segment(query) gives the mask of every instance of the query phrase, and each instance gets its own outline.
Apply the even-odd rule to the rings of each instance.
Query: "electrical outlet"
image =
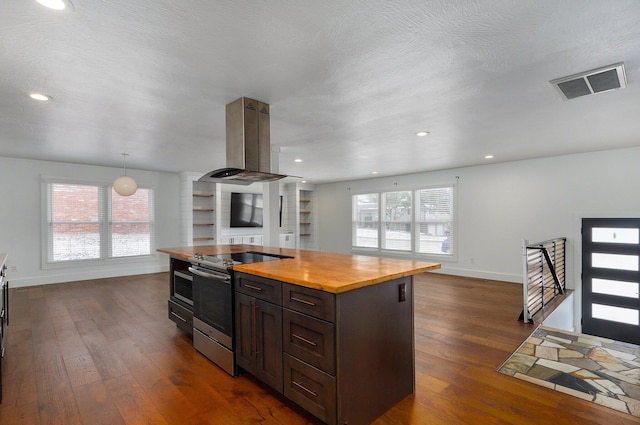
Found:
[[[405,283],[401,283],[399,286],[399,295],[398,293],[399,299],[398,297],[399,302],[403,302],[406,301],[406,285]]]
[[[11,268],[11,272],[18,272],[18,267],[16,265],[12,265]]]

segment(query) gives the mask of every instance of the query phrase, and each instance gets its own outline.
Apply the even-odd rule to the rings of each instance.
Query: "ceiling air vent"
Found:
[[[573,99],[581,96],[600,93],[627,87],[626,76],[623,63],[618,63],[589,71],[549,81],[558,91],[562,96],[563,100]]]

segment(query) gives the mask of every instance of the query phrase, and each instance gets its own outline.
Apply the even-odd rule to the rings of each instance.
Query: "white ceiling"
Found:
[[[435,0],[431,1],[345,0],[73,0],[74,10],[58,12],[44,8],[34,0],[2,0],[0,7],[0,155],[109,166],[122,166],[121,152],[130,153],[126,163],[132,168],[163,171],[207,171],[225,166],[225,104],[245,95],[271,105],[271,141],[279,150],[280,172],[304,177],[312,183],[372,177],[372,170],[383,176],[487,163],[485,154],[493,154],[498,162],[640,145],[640,84],[640,0]],[[625,89],[562,102],[548,80],[618,62],[625,63],[629,87]],[[40,104],[26,95],[33,90],[53,96],[53,101]],[[415,137],[419,130],[430,131],[429,137]]]

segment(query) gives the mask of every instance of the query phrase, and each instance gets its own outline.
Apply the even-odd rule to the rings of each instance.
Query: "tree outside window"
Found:
[[[385,212],[383,240],[382,249],[410,251],[412,243],[411,239],[412,217],[412,191],[398,191],[396,192],[389,192],[383,193],[383,207]]]

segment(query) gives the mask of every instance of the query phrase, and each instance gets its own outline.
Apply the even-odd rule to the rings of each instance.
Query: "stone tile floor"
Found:
[[[574,333],[547,327],[541,326],[497,369],[501,373],[615,409],[635,416],[640,417],[640,346],[588,335]]]

